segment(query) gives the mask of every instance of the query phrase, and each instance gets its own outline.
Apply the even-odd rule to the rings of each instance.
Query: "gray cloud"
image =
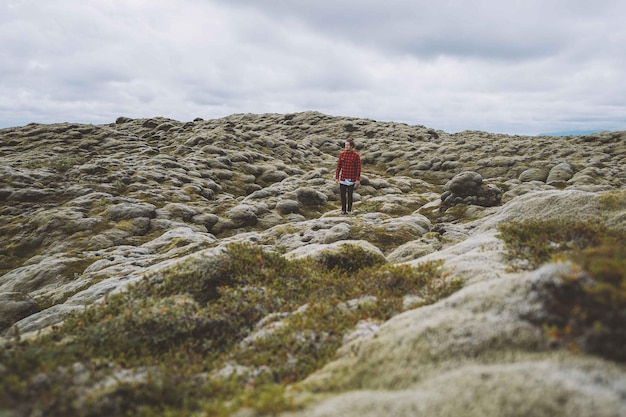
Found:
[[[180,120],[220,117],[232,113],[316,110],[332,114],[421,124],[449,131],[476,129],[512,133],[534,133],[557,130],[626,129],[626,63],[622,49],[626,41],[626,32],[621,21],[626,12],[626,5],[620,0],[596,2],[563,0],[512,2],[485,0],[428,2],[411,0],[367,1],[291,1],[193,0],[169,1],[119,0],[10,0],[0,8],[0,127],[36,122],[68,121],[106,123],[121,115],[136,117],[166,116]]]
[[[278,0],[258,2],[220,0],[223,4],[236,5],[241,8],[253,9],[277,19],[293,19],[301,22],[310,28],[350,42],[376,47],[384,51],[409,53],[424,57],[444,55],[509,59],[540,57],[555,52],[564,47],[574,38],[587,35],[584,30],[579,30],[578,24],[596,21],[603,22],[611,11],[610,4],[620,4],[616,2],[594,4],[584,1],[549,1],[531,0],[523,2],[497,2],[492,0],[448,1],[437,2],[408,0],[344,2],[331,1],[309,2],[293,2]]]

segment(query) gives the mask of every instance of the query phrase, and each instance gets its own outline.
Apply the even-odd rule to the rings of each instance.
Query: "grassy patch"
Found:
[[[599,201],[602,206],[603,207],[609,210],[616,210],[623,209],[626,205],[626,191],[620,190],[614,190],[603,193],[599,198]]]
[[[29,342],[16,339],[0,350],[3,367],[0,383],[0,405],[22,414],[97,416],[185,416],[196,413],[223,417],[244,408],[272,414],[301,407],[293,395],[293,385],[331,360],[346,335],[362,320],[383,321],[402,311],[402,298],[408,294],[420,295],[428,304],[448,295],[460,287],[460,281],[448,279],[438,263],[426,263],[416,268],[385,265],[359,256],[362,265],[342,263],[339,259],[317,263],[310,261],[290,261],[275,253],[251,245],[232,245],[208,266],[189,265],[172,269],[160,279],[148,278],[130,287],[127,292],[109,296],[104,302],[73,315],[52,332]],[[374,301],[347,308],[348,301],[364,297]]]
[[[561,277],[562,285],[555,291],[554,301],[550,307],[555,319],[549,323],[543,324],[546,334],[553,344],[567,347],[574,351],[587,351],[617,361],[626,362],[626,329],[624,325],[624,315],[626,311],[626,245],[622,244],[620,246],[608,245],[584,249],[571,256],[572,260],[582,268],[582,272]]]
[[[549,339],[558,346],[566,346],[575,351],[582,350],[622,362],[626,361],[626,331],[623,320],[626,313],[626,238],[623,234],[594,223],[530,221],[530,222],[505,224],[499,227],[501,237],[505,242],[508,255],[512,261],[521,260],[526,268],[534,268],[549,260],[569,260],[581,269],[570,276],[562,276],[560,285],[553,289],[553,299],[547,307],[553,317],[550,322],[542,323]]]
[[[319,206],[311,206],[301,205],[298,210],[298,213],[305,217],[307,219],[315,219],[320,217],[324,213],[333,209],[328,204],[324,204]]]
[[[451,207],[450,207],[445,210],[445,216],[441,216],[444,217],[448,217],[450,221],[460,220],[464,218],[468,209],[468,205],[464,204],[457,204]]]
[[[383,264],[387,262],[384,257],[380,255],[370,253],[355,245],[344,245],[342,250],[339,252],[329,252],[322,254],[318,261],[322,266],[328,270],[338,269],[348,273],[352,273],[364,268]]]
[[[542,264],[551,260],[556,260],[574,251],[606,244],[610,245],[614,243],[624,242],[625,238],[619,233],[596,223],[563,221],[559,220],[551,221],[532,220],[524,222],[515,222],[503,224],[498,227],[499,237],[505,242],[507,255],[510,260],[524,261],[513,266],[516,269],[535,269]]]
[[[358,209],[359,211],[360,212],[365,213],[376,212],[380,212],[382,207],[384,203],[380,201],[372,201],[368,199],[354,204],[354,208]]]

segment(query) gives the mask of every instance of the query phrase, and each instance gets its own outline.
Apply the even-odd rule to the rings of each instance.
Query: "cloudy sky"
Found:
[[[524,134],[579,130],[626,130],[626,1],[618,0],[246,0],[0,0],[0,127],[56,122],[111,123],[120,115],[137,118],[163,116],[182,121],[217,118],[236,113],[286,113],[313,110],[336,116],[362,117],[382,121],[395,121],[453,132],[468,130]]]

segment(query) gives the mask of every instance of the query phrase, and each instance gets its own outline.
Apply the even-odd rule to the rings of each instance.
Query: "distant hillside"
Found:
[[[538,136],[577,136],[593,134],[602,132],[602,130],[598,129],[594,130],[580,130],[562,131],[546,133],[540,133],[536,135]]]

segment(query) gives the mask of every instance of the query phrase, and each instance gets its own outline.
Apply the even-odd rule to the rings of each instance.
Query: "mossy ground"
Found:
[[[401,245],[413,240],[419,239],[422,235],[420,231],[408,225],[402,226],[389,230],[381,226],[372,225],[356,224],[351,229],[350,235],[352,239],[358,239],[365,240],[377,247],[386,254],[389,253]]]
[[[418,295],[428,304],[460,288],[460,281],[448,279],[438,263],[425,263],[416,268],[386,265],[356,248],[350,252],[351,264],[334,257],[319,263],[307,261],[290,261],[277,254],[249,245],[232,245],[220,258],[215,269],[203,273],[173,269],[161,279],[145,279],[125,292],[109,296],[101,303],[72,316],[51,332],[29,341],[21,340],[17,334],[10,344],[0,349],[0,407],[28,415],[38,412],[48,416],[143,416],[229,415],[236,410],[247,407],[268,415],[302,406],[293,395],[297,383],[332,359],[343,338],[362,320],[383,321],[402,311],[404,295]],[[348,301],[365,298],[371,301],[349,307]]]
[[[623,323],[626,312],[626,235],[596,223],[555,221],[529,221],[525,222],[504,224],[499,227],[500,237],[506,244],[507,253],[516,268],[533,269],[546,262],[567,260],[574,263],[580,270],[570,275],[561,277],[561,285],[554,289],[553,299],[548,308],[554,318],[551,322],[543,323],[547,335],[555,345],[567,346],[573,351],[582,350],[622,362],[626,361],[626,330]]]

